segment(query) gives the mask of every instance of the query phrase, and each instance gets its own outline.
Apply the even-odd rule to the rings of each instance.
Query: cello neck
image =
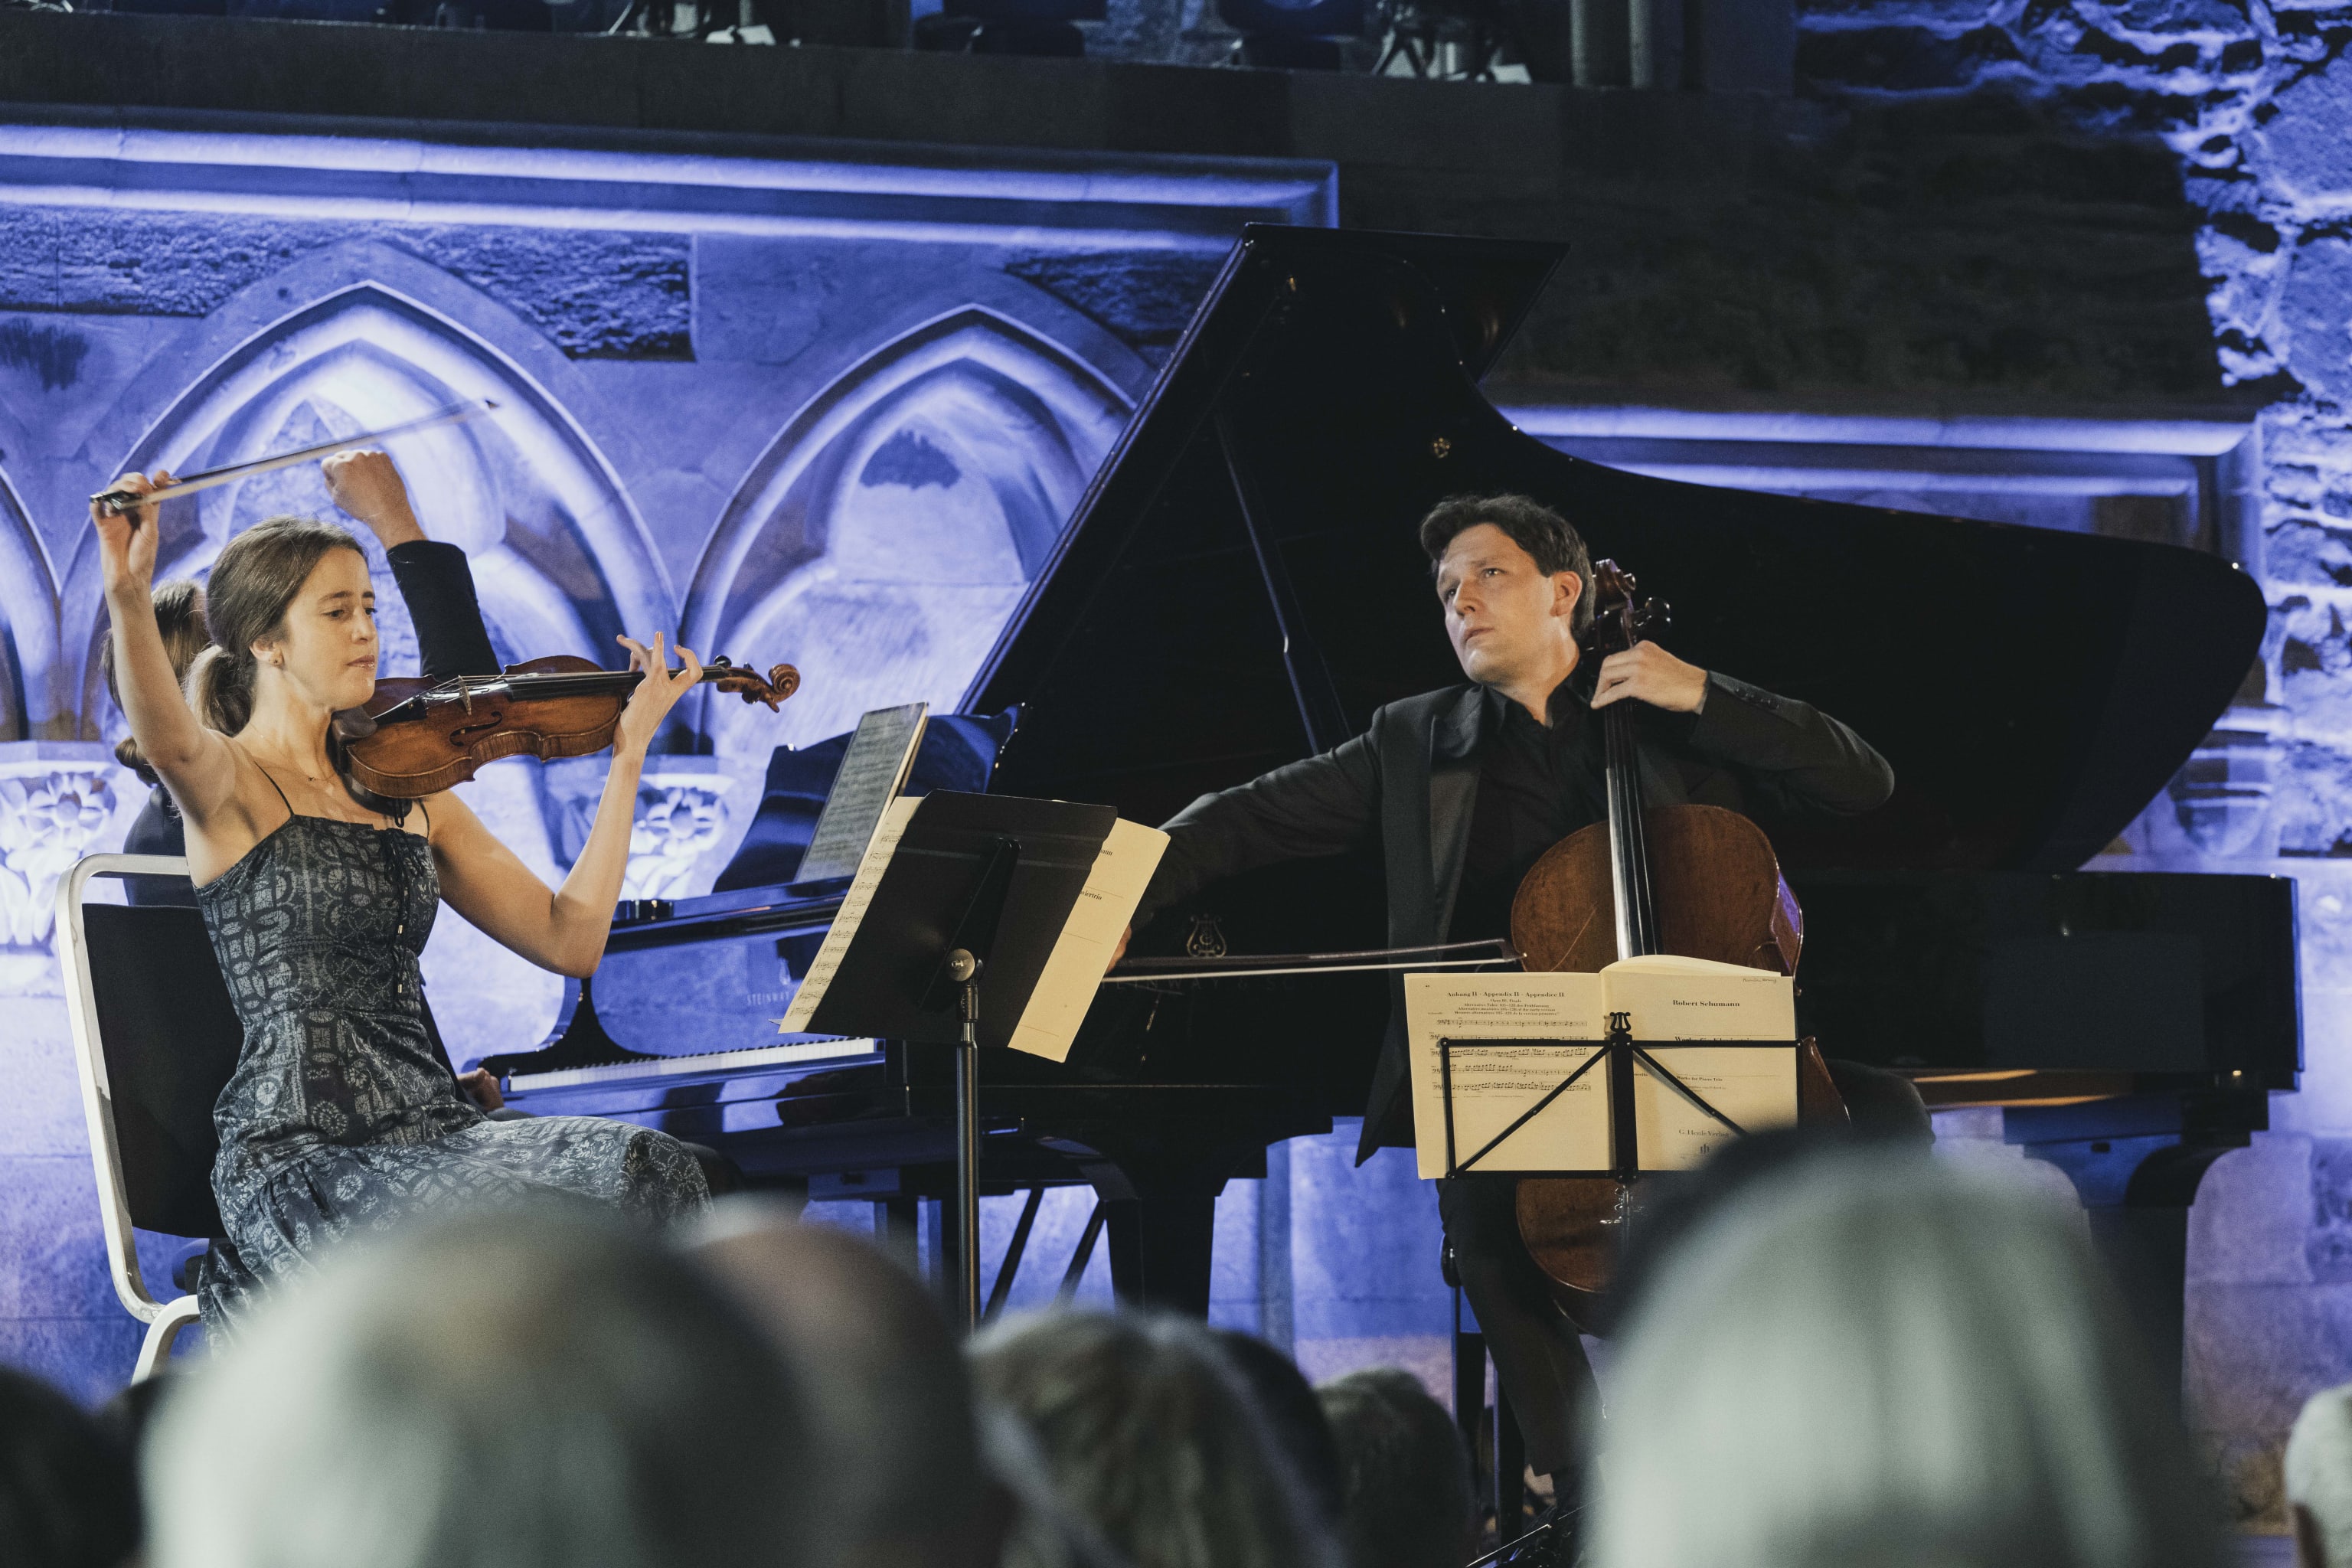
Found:
[[[1650,868],[1633,703],[1622,700],[1602,710],[1605,777],[1616,952],[1620,960],[1659,952],[1661,937]],[[1635,601],[1635,580],[1611,560],[1593,562],[1590,580],[1596,610],[1590,655],[1597,659],[1638,645],[1664,615],[1663,605]]]
[[[1622,959],[1649,954],[1659,951],[1658,922],[1648,858],[1637,748],[1630,703],[1621,701],[1603,710],[1604,773],[1617,956]]]

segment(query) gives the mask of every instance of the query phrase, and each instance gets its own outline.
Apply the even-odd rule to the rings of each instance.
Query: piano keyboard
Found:
[[[681,1056],[532,1073],[513,1072],[507,1079],[508,1093],[520,1094],[585,1086],[673,1079],[687,1080],[814,1061],[866,1058],[881,1050],[879,1042],[872,1038],[802,1039],[743,1050]]]

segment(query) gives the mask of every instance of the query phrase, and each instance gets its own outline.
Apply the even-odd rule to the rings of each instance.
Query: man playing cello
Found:
[[[1396,948],[1507,936],[1510,904],[1523,875],[1555,842],[1606,816],[1601,738],[1592,710],[1628,700],[1640,705],[1640,763],[1651,806],[1694,802],[1742,809],[1752,801],[1783,813],[1842,816],[1869,811],[1887,800],[1894,784],[1889,764],[1852,730],[1812,707],[1685,662],[1650,641],[1591,665],[1579,641],[1591,621],[1589,552],[1569,521],[1526,496],[1449,498],[1419,525],[1446,632],[1467,681],[1383,706],[1362,734],[1331,750],[1195,802],[1165,826],[1171,841],[1135,917],[1135,927],[1210,883],[1280,860],[1339,853],[1378,838],[1386,862],[1389,942]],[[1518,1237],[1512,1176],[1475,1174],[1438,1182],[1440,1211],[1457,1269],[1522,1430],[1531,1468],[1553,1477],[1561,1521],[1573,1521],[1585,1448],[1576,1425],[1592,1378],[1580,1339]],[[1359,1143],[1359,1163],[1378,1148],[1413,1142],[1400,976]]]

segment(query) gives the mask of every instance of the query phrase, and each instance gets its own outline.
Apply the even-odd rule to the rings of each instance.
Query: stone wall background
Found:
[[[2128,151],[2168,153],[2194,230],[2221,390],[2255,405],[2240,555],[2264,581],[2274,610],[2273,633],[2232,717],[2239,754],[2216,765],[2235,788],[2235,825],[2194,824],[2187,784],[2159,801],[2102,865],[2268,871],[2297,879],[2303,922],[2306,1069],[2303,1093],[2273,1100],[2273,1130],[2214,1166],[2192,1214],[2187,1393],[2241,1522],[2262,1531],[2284,1527],[2277,1464],[2287,1427],[2307,1394],[2352,1376],[2352,943],[2346,921],[2352,818],[2352,649],[2344,616],[2352,582],[2352,5],[2243,0],[1801,0],[1799,91],[1838,112],[2063,123]]]

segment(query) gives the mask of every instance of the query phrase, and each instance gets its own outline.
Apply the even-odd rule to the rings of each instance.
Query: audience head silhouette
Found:
[[[1340,1516],[1344,1489],[1339,1456],[1328,1421],[1315,1389],[1290,1358],[1263,1339],[1236,1330],[1213,1331],[1217,1342],[1246,1386],[1273,1438],[1299,1476],[1313,1510],[1326,1522],[1336,1522]]]
[[[732,1290],[780,1344],[795,1372],[824,1436],[834,1493],[851,1540],[845,1563],[883,1568],[919,1563],[934,1568],[983,1568],[997,1562],[1005,1526],[1006,1505],[981,1465],[968,1373],[955,1340],[922,1285],[869,1243],[837,1230],[803,1224],[756,1199],[738,1198],[721,1205],[698,1230],[692,1255]]]
[[[1307,1500],[1306,1489],[1211,1331],[1198,1322],[1156,1315],[1056,1312],[1010,1321],[983,1332],[971,1349],[979,1390],[1027,1429],[1060,1501],[1137,1568],[1337,1568],[1337,1547]],[[1069,1560],[1065,1543],[1041,1542],[1027,1518],[1005,1553],[1009,1568],[1032,1568]]]
[[[141,1542],[140,1507],[130,1457],[101,1425],[63,1394],[22,1373],[0,1367],[0,1559],[16,1568],[119,1568],[133,1560]]]
[[[2218,1560],[2216,1515],[2079,1220],[2018,1185],[1931,1161],[1863,1152],[1803,1163],[1729,1199],[1667,1258],[1622,1342],[1612,1380],[1594,1552],[1603,1568],[1844,1568],[1897,1563],[1950,1568],[2208,1568]]]
[[[2294,1425],[2284,1450],[2284,1484],[2291,1514],[2298,1568],[2352,1568],[2352,1384],[2319,1391],[2306,1401]]]
[[[796,1568],[832,1562],[835,1527],[822,1489],[808,1485],[816,1437],[790,1373],[768,1340],[724,1291],[685,1260],[580,1205],[548,1203],[418,1228],[331,1258],[316,1276],[282,1285],[218,1362],[200,1371],[158,1418],[147,1469],[155,1568]]]
[[[1395,1367],[1356,1372],[1320,1385],[1316,1391],[1335,1439],[1343,1482],[1341,1533],[1350,1568],[1457,1568],[1475,1555],[1476,1509],[1469,1457],[1452,1415],[1427,1394],[1414,1375]]]

